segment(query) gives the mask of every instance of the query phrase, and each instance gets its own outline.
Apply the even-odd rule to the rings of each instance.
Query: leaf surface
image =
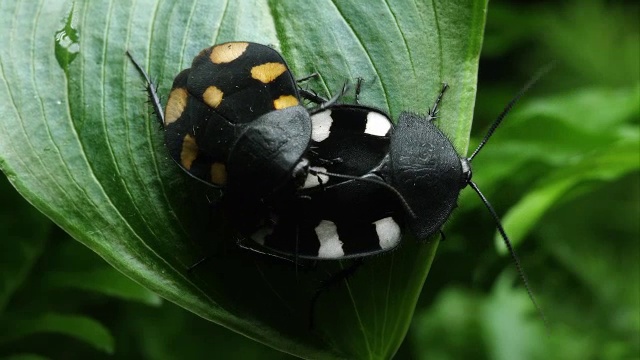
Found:
[[[244,40],[273,45],[281,51],[298,78],[317,71],[321,78],[308,84],[322,94],[334,93],[346,82],[361,76],[365,81],[361,102],[390,112],[395,119],[403,109],[424,113],[434,100],[443,81],[452,86],[443,102],[439,124],[462,154],[466,150],[476,89],[477,66],[485,19],[486,1],[422,1],[374,2],[214,1],[163,2],[148,0],[62,3],[43,1],[7,1],[0,3],[2,32],[0,62],[0,166],[21,194],[62,228],[129,277],[163,297],[203,317],[283,351],[308,358],[387,358],[393,355],[404,338],[438,242],[419,244],[408,238],[399,250],[367,261],[352,278],[329,289],[318,301],[315,329],[308,329],[310,298],[323,279],[344,264],[321,264],[316,268],[301,268],[237,248],[224,219],[211,219],[207,196],[215,196],[208,188],[196,183],[177,168],[164,149],[162,135],[149,113],[141,79],[124,54],[128,49],[160,84],[160,92],[165,98],[174,76],[203,48],[222,42]],[[190,272],[186,269],[205,256],[211,260]]]

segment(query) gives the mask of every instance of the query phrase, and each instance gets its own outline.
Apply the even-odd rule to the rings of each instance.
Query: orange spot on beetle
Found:
[[[281,63],[273,62],[255,66],[251,69],[251,77],[266,84],[271,82],[277,78],[283,73],[287,71],[287,69],[285,65]]]
[[[283,95],[278,98],[274,100],[273,104],[275,109],[282,109],[290,107],[299,105],[299,101],[298,100],[295,96],[289,95]]]
[[[171,91],[169,96],[165,110],[165,126],[166,126],[176,121],[182,114],[187,104],[188,93],[185,88],[176,88]]]
[[[232,62],[243,54],[246,50],[249,44],[245,42],[232,42],[219,45],[213,47],[210,57],[211,61],[215,64],[226,63]]]
[[[216,108],[221,102],[223,98],[223,93],[221,90],[214,86],[209,86],[205,91],[203,94],[203,99],[205,103],[209,106],[213,108]]]
[[[190,170],[193,162],[196,158],[198,154],[198,147],[196,143],[195,139],[191,134],[186,134],[183,139],[182,148],[180,156],[180,160],[182,165],[185,169]]]
[[[227,178],[227,176],[226,167],[224,163],[216,162],[211,165],[211,180],[213,184],[221,186],[226,184]]]

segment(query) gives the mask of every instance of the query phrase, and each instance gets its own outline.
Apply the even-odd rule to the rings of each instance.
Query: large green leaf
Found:
[[[404,108],[423,113],[433,102],[442,81],[451,85],[441,109],[440,124],[462,154],[466,151],[476,88],[477,66],[486,11],[486,0],[448,1],[349,2],[245,1],[232,2],[80,1],[74,3],[42,1],[4,1],[0,4],[2,32],[0,62],[0,167],[23,196],[79,241],[91,248],[121,272],[162,296],[199,315],[280,350],[303,357],[351,357],[386,358],[394,354],[405,335],[438,242],[419,244],[409,240],[398,250],[367,262],[352,278],[327,290],[318,301],[315,328],[308,329],[310,300],[321,279],[345,264],[321,264],[315,268],[302,268],[237,248],[223,218],[211,219],[206,195],[212,191],[186,177],[167,157],[162,137],[146,106],[141,80],[124,55],[128,48],[160,84],[160,93],[166,95],[173,78],[202,48],[225,41],[245,40],[274,45],[281,50],[298,77],[317,71],[322,77],[308,85],[324,93],[337,91],[344,82],[361,76],[365,81],[361,102],[385,109],[396,117]],[[190,272],[186,268],[207,255],[211,260]]]
[[[640,166],[640,140],[637,133],[632,133],[632,138],[623,140],[613,145],[608,149],[585,159],[574,165],[553,173],[543,181],[541,186],[528,194],[522,199],[504,216],[503,225],[515,239],[514,243],[518,244],[537,223],[547,210],[571,189],[582,183],[601,181],[611,181],[631,172],[637,172]],[[498,249],[504,253],[508,252],[500,236],[496,234],[494,241]]]
[[[511,133],[508,141],[503,141],[499,149],[507,150],[510,154],[502,158],[510,157],[516,159],[516,167],[504,165],[504,168],[511,169],[513,174],[527,161],[533,159],[559,165],[557,170],[549,170],[547,175],[540,180],[538,187],[519,200],[503,218],[503,225],[512,238],[515,245],[522,241],[543,215],[547,211],[572,189],[581,186],[583,192],[586,186],[593,186],[599,181],[612,181],[626,174],[640,169],[640,134],[637,126],[631,122],[640,115],[640,105],[637,100],[640,96],[640,89],[637,85],[631,88],[622,88],[615,91],[600,89],[591,89],[555,98],[551,97],[531,103],[518,113],[510,129]],[[534,121],[536,126],[529,125],[527,133],[531,136],[530,140],[521,136],[514,130]],[[499,234],[495,235],[495,245],[504,254],[507,250]],[[485,182],[497,182],[495,178],[502,170],[493,171],[494,179]],[[548,133],[546,137],[534,135],[538,130]],[[543,126],[549,120],[559,127]],[[489,156],[498,154],[495,148]],[[553,148],[553,153],[547,150]]]

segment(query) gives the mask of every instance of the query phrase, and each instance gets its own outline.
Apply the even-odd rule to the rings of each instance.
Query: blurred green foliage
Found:
[[[466,190],[461,200],[461,207],[445,231],[450,236],[440,247],[429,276],[430,292],[422,294],[421,307],[416,313],[410,337],[401,350],[402,357],[425,359],[623,359],[640,358],[640,178],[638,170],[640,166],[640,34],[637,3],[604,1],[569,2],[561,5],[553,2],[534,2],[518,4],[491,1],[483,49],[471,147],[479,141],[488,125],[527,78],[546,63],[555,62],[555,68],[522,99],[474,163],[474,179],[503,216],[503,222],[518,251],[536,296],[543,307],[548,323],[547,330],[533,308],[499,240],[491,247],[488,240],[493,229],[491,221],[474,194]],[[434,281],[442,281],[440,288],[434,290]]]
[[[516,90],[541,66],[553,60],[557,66],[519,104],[474,163],[475,180],[501,214],[506,214],[505,223],[548,320],[548,329],[543,326],[502,248],[491,241],[494,231],[492,220],[473,193],[465,191],[459,208],[446,228],[447,240],[441,244],[429,276],[430,290],[422,294],[410,334],[396,358],[437,359],[615,359],[640,357],[640,159],[639,131],[640,105],[640,33],[636,2],[575,1],[560,5],[553,2],[532,2],[518,5],[494,1],[490,5],[480,75],[472,146],[484,134],[484,130]],[[201,319],[133,283],[65,234],[20,198],[3,177],[0,186],[0,356],[26,359],[55,358],[138,358],[169,359],[202,357],[280,359],[286,356]]]

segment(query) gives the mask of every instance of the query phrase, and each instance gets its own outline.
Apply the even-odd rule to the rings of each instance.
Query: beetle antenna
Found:
[[[346,92],[348,88],[348,83],[345,82],[340,92],[339,92],[331,98],[328,100],[319,105],[314,111],[318,111],[323,110],[335,104],[339,101],[341,97],[343,97]]]
[[[296,83],[300,83],[308,80],[312,78],[315,78],[320,76],[319,73],[315,72],[308,75],[299,79],[295,79]]]
[[[310,169],[309,171],[315,174],[320,174],[350,180],[367,182],[377,184],[384,187],[395,194],[400,201],[402,205],[410,216],[414,219],[418,218],[415,213],[410,206],[407,201],[403,196],[397,189],[385,182],[369,178],[328,172],[315,170],[316,169]]]
[[[315,91],[311,90],[307,90],[299,87],[298,91],[300,96],[305,99],[316,104],[322,104],[328,101],[328,100],[318,95]]]
[[[488,141],[495,131],[512,108],[516,103],[538,80],[552,69],[554,65],[553,63],[547,65],[538,71],[516,94],[509,102],[502,111],[493,123],[487,132],[483,139],[475,150],[472,154],[468,159],[471,162],[474,157],[475,157]]]
[[[427,120],[432,121],[436,119],[439,112],[439,105],[442,99],[444,94],[449,87],[447,83],[443,81],[442,85],[441,90],[437,98],[434,103],[433,107],[428,109]]]
[[[146,84],[146,91],[149,97],[149,102],[151,103],[153,110],[156,115],[158,120],[163,128],[165,124],[164,117],[164,113],[162,110],[162,106],[159,97],[157,93],[157,87],[146,72],[142,67],[133,57],[127,49],[126,54],[129,58],[135,67],[145,80]]]
[[[545,328],[549,328],[546,317],[534,296],[520,261],[502,225],[499,217],[492,206],[474,182],[469,180],[468,184],[479,196],[482,201],[491,214],[496,224],[496,226],[509,252],[516,267],[518,273],[524,285],[528,295],[533,304],[543,321]]]

